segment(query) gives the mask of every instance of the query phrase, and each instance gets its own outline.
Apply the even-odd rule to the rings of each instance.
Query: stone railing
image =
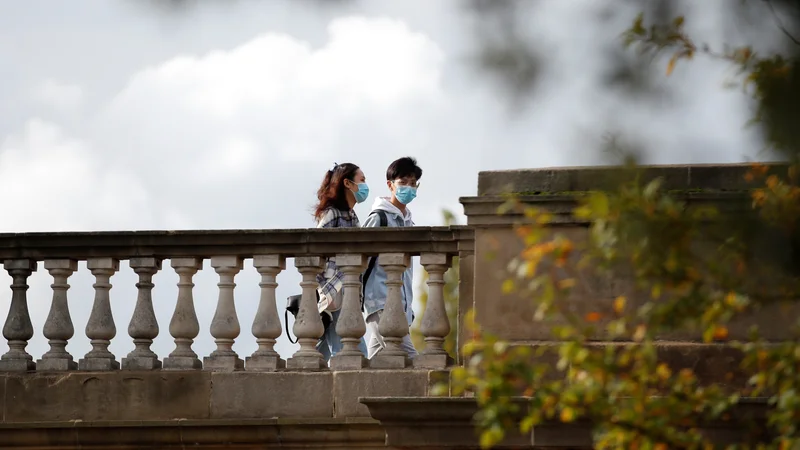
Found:
[[[274,371],[282,368],[316,370],[327,367],[315,346],[324,329],[316,308],[316,275],[322,271],[327,257],[333,256],[344,275],[344,302],[336,328],[345,348],[331,360],[331,369],[388,368],[445,368],[449,359],[442,343],[451,330],[443,299],[443,276],[454,256],[470,257],[473,249],[472,231],[463,227],[417,228],[385,230],[281,230],[1,234],[0,239],[0,260],[12,278],[12,299],[2,332],[10,348],[0,359],[0,371],[74,371],[151,370]],[[360,307],[361,275],[370,256],[377,256],[387,274],[388,301],[379,327],[387,346],[368,362],[356,347],[367,329]],[[426,346],[412,364],[399,344],[409,331],[402,305],[401,278],[412,256],[420,256],[420,262],[429,274],[429,300],[420,320]],[[108,349],[117,332],[117,319],[111,313],[111,280],[123,259],[138,276],[138,298],[127,330],[136,348],[120,361]],[[235,277],[249,257],[261,276],[259,305],[251,326],[259,348],[244,359],[231,348],[241,332],[234,299]],[[300,309],[292,330],[301,347],[285,362],[274,349],[275,341],[283,332],[276,300],[277,275],[286,269],[286,258],[291,258],[302,276]],[[68,280],[83,260],[95,279],[93,304],[85,331],[93,348],[77,361],[65,348],[75,333],[67,298]],[[193,298],[193,276],[201,269],[206,258],[219,276],[217,307],[209,329],[217,348],[201,361],[192,346],[200,331]],[[166,259],[179,277],[178,294],[168,329],[175,342],[175,349],[162,360],[150,348],[160,329],[152,305],[153,278]],[[27,304],[28,278],[41,262],[53,279],[51,307],[42,331],[51,348],[37,362],[25,349],[34,332]]]

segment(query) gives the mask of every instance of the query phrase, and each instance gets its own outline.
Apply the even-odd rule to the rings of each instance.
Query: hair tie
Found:
[[[331,171],[335,171],[336,169],[339,165],[338,163],[334,162],[333,169],[332,167]]]

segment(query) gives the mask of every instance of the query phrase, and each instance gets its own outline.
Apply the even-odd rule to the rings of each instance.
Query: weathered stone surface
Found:
[[[95,373],[71,372],[55,374],[9,374],[5,375],[4,422],[30,422],[80,420],[84,421],[107,420],[145,420],[200,419],[209,417],[209,399],[211,387],[210,373],[201,372],[178,373],[174,372],[117,372]]]
[[[333,384],[332,374],[328,372],[241,372],[237,373],[211,373],[211,396],[210,405],[212,417],[225,419],[234,418],[275,417],[333,417],[333,402],[332,398]]]
[[[235,419],[231,420],[133,421],[112,421],[0,424],[0,441],[5,448],[147,448],[179,449],[188,448],[217,449],[230,448],[232,442],[237,449],[250,450],[269,448],[340,448],[383,449],[385,438],[383,429],[377,422],[370,420],[296,419],[292,420],[266,419]]]
[[[369,417],[369,411],[367,407],[359,402],[359,397],[390,396],[426,396],[428,391],[429,375],[428,370],[396,370],[374,371],[363,370],[365,371],[342,371],[333,373],[334,403],[334,417]]]
[[[478,183],[478,196],[499,195],[509,192],[520,193],[552,193],[610,189],[616,188],[621,181],[632,178],[637,173],[624,168],[612,166],[602,167],[562,167],[480,172]],[[702,189],[722,191],[741,190],[753,187],[745,181],[744,175],[750,168],[750,164],[699,164],[695,165],[675,165],[641,166],[638,172],[644,183],[657,178],[663,179],[663,188],[667,190],[681,190]],[[786,166],[782,164],[769,165],[773,171],[785,170]]]

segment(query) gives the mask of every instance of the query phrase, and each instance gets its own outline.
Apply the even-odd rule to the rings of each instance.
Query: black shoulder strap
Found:
[[[362,278],[361,310],[364,311],[364,297],[366,285],[367,281],[373,270],[376,263],[377,258],[372,256],[369,260],[368,266]],[[388,220],[385,211],[381,210],[376,210],[371,214],[377,214],[379,217],[381,227],[385,227],[388,226]]]
[[[289,311],[287,308],[285,311],[285,319],[286,333],[287,337],[291,344],[296,344],[298,341],[296,337],[294,341],[292,340],[290,332],[289,333],[288,318]]]

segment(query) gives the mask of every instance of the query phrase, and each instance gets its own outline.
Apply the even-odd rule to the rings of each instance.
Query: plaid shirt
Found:
[[[325,270],[317,276],[319,298],[318,309],[321,312],[326,310],[331,311],[335,311],[341,308],[341,304],[336,304],[335,301],[342,289],[343,279],[343,274],[338,268],[335,263],[335,257],[327,258]],[[317,228],[360,227],[360,222],[354,210],[342,211],[336,208],[328,208],[323,215],[317,224]]]

